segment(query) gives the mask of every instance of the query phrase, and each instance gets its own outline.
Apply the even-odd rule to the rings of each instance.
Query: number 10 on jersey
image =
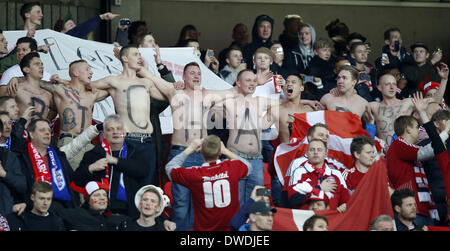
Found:
[[[225,179],[213,181],[208,181],[203,183],[203,188],[205,203],[206,208],[214,208],[212,207],[222,208],[227,206],[231,203],[230,185],[229,181]]]

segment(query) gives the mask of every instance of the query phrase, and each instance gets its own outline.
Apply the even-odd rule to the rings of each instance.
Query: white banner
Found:
[[[43,30],[37,30],[34,37],[39,45],[49,44],[54,43],[47,54],[40,53],[41,59],[44,65],[44,69],[51,74],[58,74],[60,78],[70,80],[68,69],[70,63],[76,60],[82,59],[86,60],[91,67],[93,72],[93,81],[111,75],[119,75],[122,71],[122,66],[120,61],[114,57],[113,49],[114,45],[86,40],[63,34],[49,29]],[[176,81],[182,81],[182,75],[184,66],[190,62],[197,62],[200,66],[202,73],[202,86],[208,89],[214,89],[221,90],[231,88],[231,86],[208,69],[194,53],[193,48],[160,48],[161,58],[170,71],[171,70]],[[115,113],[113,102],[110,96],[106,100],[95,103],[93,114],[93,119],[103,121],[107,115]],[[160,114],[161,123],[161,127],[163,134],[171,134],[173,130],[171,112],[170,107]],[[26,36],[27,31],[4,31],[3,33],[8,43],[9,50],[14,49],[17,39]],[[141,48],[140,50],[142,55],[148,63],[150,69],[155,75],[159,76],[154,59],[154,50],[150,48]]]

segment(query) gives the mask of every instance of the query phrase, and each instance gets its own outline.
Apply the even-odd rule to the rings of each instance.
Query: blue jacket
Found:
[[[85,38],[89,33],[97,28],[100,23],[101,19],[102,20],[98,15],[80,24],[76,25],[73,29],[70,30],[65,34],[80,38]]]
[[[241,206],[240,209],[235,215],[230,222],[230,227],[232,231],[242,231],[241,229],[248,219],[249,217],[248,211],[249,207],[255,203],[255,202],[252,198],[248,198],[250,199],[244,203],[245,204]]]
[[[238,231],[253,231],[250,229],[250,225],[248,224],[243,224],[239,229]]]

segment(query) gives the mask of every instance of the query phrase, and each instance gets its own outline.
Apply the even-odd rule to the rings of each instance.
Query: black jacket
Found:
[[[150,120],[152,124],[153,128],[152,138],[153,138],[155,143],[156,149],[156,161],[158,168],[156,169],[157,171],[152,178],[153,181],[158,182],[160,179],[159,174],[159,170],[164,170],[164,159],[166,151],[170,142],[165,142],[163,137],[159,115],[162,112],[169,106],[169,102],[163,101],[158,100],[151,98],[151,107]],[[171,83],[175,82],[172,72],[167,69],[167,67],[162,68],[164,69],[158,71],[163,79]]]
[[[66,209],[60,212],[61,217],[67,230],[88,231],[118,231],[123,230],[125,226],[127,221],[129,221],[129,217],[123,215],[117,214],[113,214],[109,211],[102,213],[83,207],[72,209]]]
[[[64,231],[65,229],[62,219],[58,216],[50,212],[46,217],[36,215],[28,211],[24,211],[20,216],[14,213],[7,215],[7,220],[10,227],[11,231]]]
[[[334,59],[330,57],[329,61],[325,61],[316,55],[311,60],[306,71],[306,75],[310,75],[321,79],[323,85],[323,89],[319,89],[313,84],[305,84],[305,92],[309,95],[305,96],[308,99],[321,101],[319,100],[332,89],[336,87],[336,79],[337,77],[334,72]]]
[[[149,170],[146,165],[142,165],[145,163],[145,158],[136,153],[134,145],[127,142],[127,158],[125,159],[119,158],[118,164],[114,166],[114,173],[122,172],[127,199],[127,203],[116,200],[119,179],[115,179],[114,177],[119,177],[119,175],[109,175],[113,180],[110,184],[111,187],[110,196],[111,209],[113,213],[120,212],[131,217],[138,217],[139,213],[134,204],[134,197],[136,193],[142,186],[147,185],[144,181],[149,174]],[[91,150],[85,153],[78,169],[74,172],[73,180],[76,186],[83,187],[90,181],[102,181],[100,180],[106,176],[106,170],[98,171],[91,174],[88,169],[89,165],[106,156],[106,153],[100,143]],[[111,174],[111,164],[110,166],[110,174]],[[122,211],[126,209],[126,213]]]
[[[431,158],[433,159],[427,160],[422,162],[425,172],[433,197],[435,203],[438,210],[441,221],[440,223],[444,223],[446,220],[447,211],[446,194],[444,178],[438,164],[436,157]],[[424,146],[430,143],[432,139],[428,138],[429,139],[425,139],[418,143],[419,146]],[[449,146],[450,138],[446,140],[445,145]]]
[[[274,29],[273,23],[273,19],[272,19],[266,15],[259,15],[255,20],[255,22],[252,29],[252,41],[251,43],[246,45],[242,50],[243,57],[245,60],[248,69],[253,69],[253,56],[256,50],[261,47],[265,47],[270,49],[273,43],[272,40],[273,29]],[[269,21],[272,25],[272,33],[269,38],[265,41],[262,40],[259,36],[257,31],[259,24],[263,21]]]
[[[21,165],[22,171],[26,178],[26,188],[25,197],[21,200],[26,202],[27,206],[31,208],[33,204],[30,199],[32,191],[32,187],[35,181],[35,175],[32,162],[29,155],[28,150],[27,143],[20,133],[14,129],[16,125],[13,127],[13,131],[12,135],[17,132],[16,139],[13,138],[12,140],[14,148],[18,157],[19,161]],[[60,151],[58,148],[54,148],[55,151],[61,163],[64,176],[67,187],[71,200],[69,201],[64,201],[56,199],[53,199],[52,205],[49,211],[54,213],[58,211],[62,208],[72,208],[80,206],[80,201],[79,194],[74,191],[70,186],[72,180],[73,170],[66,157],[65,153]]]
[[[382,53],[386,53],[388,55],[389,61],[389,65],[385,65],[383,66],[381,62],[382,58],[381,56],[376,59],[375,62],[375,67],[377,68],[377,72],[381,73],[385,68],[390,67],[395,67],[399,69],[399,70],[408,65],[415,65],[414,59],[413,58],[411,54],[407,52],[407,50],[403,47],[401,47],[400,52],[400,57],[394,56],[390,53],[390,50],[389,45],[385,45],[382,49]]]
[[[407,65],[401,69],[401,72],[405,74],[405,78],[406,78],[408,82],[406,86],[403,91],[407,97],[409,97],[419,90],[419,83],[424,80],[424,83],[428,83],[430,81],[434,81],[440,83],[441,79],[437,71],[435,66],[434,66],[429,62],[420,67],[415,64],[413,65]]]
[[[23,198],[27,187],[26,183],[26,179],[21,169],[20,163],[15,153],[13,153],[6,148],[0,147],[0,158],[1,164],[7,173],[5,178],[0,178],[0,214],[7,215],[12,212],[12,208],[14,204],[20,202]]]

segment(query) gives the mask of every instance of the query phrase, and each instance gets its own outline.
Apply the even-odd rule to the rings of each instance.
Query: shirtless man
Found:
[[[348,65],[344,65],[344,66],[340,68],[337,79],[337,89],[338,95],[336,96],[330,93],[326,94],[321,98],[320,102],[325,106],[327,110],[334,110],[338,111],[351,112],[361,118],[365,111],[368,103],[365,99],[358,95],[354,89],[355,86],[358,82],[358,72]]]
[[[36,52],[31,52],[24,56],[20,63],[20,67],[25,77],[25,81],[19,82],[15,92],[11,94],[15,99],[19,108],[19,117],[21,117],[24,112],[28,107],[33,106],[34,110],[32,114],[32,119],[43,118],[48,118],[49,114],[49,110],[53,105],[52,94],[46,90],[45,90],[40,87],[40,83],[43,76],[43,64],[38,53]],[[8,86],[13,83],[9,83]]]
[[[95,103],[104,99],[108,96],[108,92],[103,90],[98,90],[94,93],[90,87],[91,79],[93,74],[89,65],[85,60],[79,60],[72,62],[69,66],[69,75],[72,79],[67,85],[63,84],[54,84],[47,82],[41,81],[40,85],[44,89],[49,91],[53,94],[54,100],[60,119],[60,134],[58,142],[58,147],[68,144],[74,138],[83,132],[85,128],[91,125],[93,108]],[[95,146],[88,144],[85,148],[69,161],[73,169],[76,170],[83,157],[85,152],[90,150]]]
[[[148,79],[152,80],[157,88],[162,92],[169,102],[172,110],[173,132],[171,142],[172,145],[169,156],[169,160],[185,150],[193,140],[205,138],[207,135],[207,126],[204,124],[206,116],[206,109],[204,105],[204,98],[214,91],[210,90],[206,90],[201,87],[201,71],[199,66],[196,62],[192,62],[185,65],[183,73],[183,80],[185,88],[179,90],[174,88],[174,85],[154,75],[148,71],[142,71]],[[173,221],[177,224],[177,230],[187,230],[193,228],[193,208],[189,189],[176,183],[172,183],[172,193],[174,198],[173,211]],[[203,164],[203,156],[199,153],[192,153],[185,161],[182,165],[183,167],[200,166]],[[216,121],[222,122],[222,118],[216,117]],[[220,93],[225,91],[215,91]]]
[[[279,99],[270,99],[262,97],[253,97],[257,84],[257,76],[250,70],[246,69],[239,73],[236,80],[236,90],[227,94],[228,97],[224,103],[229,131],[229,138],[227,144],[227,148],[231,150],[241,157],[250,162],[252,166],[252,171],[250,175],[240,181],[239,189],[239,193],[241,205],[249,199],[254,186],[259,185],[264,185],[264,170],[261,141],[261,137],[262,131],[270,127],[273,123],[277,124],[276,119],[279,106]]]
[[[302,104],[301,101],[301,94],[304,89],[304,85],[302,80],[299,75],[292,74],[287,77],[285,86],[283,88],[285,95],[285,99],[281,103],[279,111],[279,137],[281,143],[286,143],[290,141],[290,131],[289,126],[293,121],[292,116],[296,113],[304,113],[308,112],[315,111],[311,106]]]
[[[370,109],[368,110],[374,117],[376,128],[376,136],[386,142],[387,148],[391,143],[394,133],[394,122],[400,115],[412,115],[414,108],[411,98],[401,99],[396,98],[396,88],[397,86],[395,77],[390,74],[384,74],[379,80],[378,88],[382,94],[383,98],[382,102],[370,102],[369,105]],[[432,97],[432,101],[440,103],[445,93],[449,71],[447,65],[444,64],[437,70],[442,80],[438,92]]]
[[[138,77],[138,73],[144,68],[145,63],[137,47],[133,45],[124,46],[120,51],[120,57],[123,67],[123,73],[117,76],[109,76],[92,82],[92,87],[101,90],[106,90],[112,98],[114,103],[116,113],[120,115],[123,119],[125,132],[127,133],[126,138],[128,142],[135,144],[137,150],[147,157],[150,173],[148,179],[146,180],[147,184],[159,185],[159,180],[156,163],[155,150],[155,144],[151,136],[153,129],[150,119],[150,97],[160,100],[166,100],[149,79]]]

